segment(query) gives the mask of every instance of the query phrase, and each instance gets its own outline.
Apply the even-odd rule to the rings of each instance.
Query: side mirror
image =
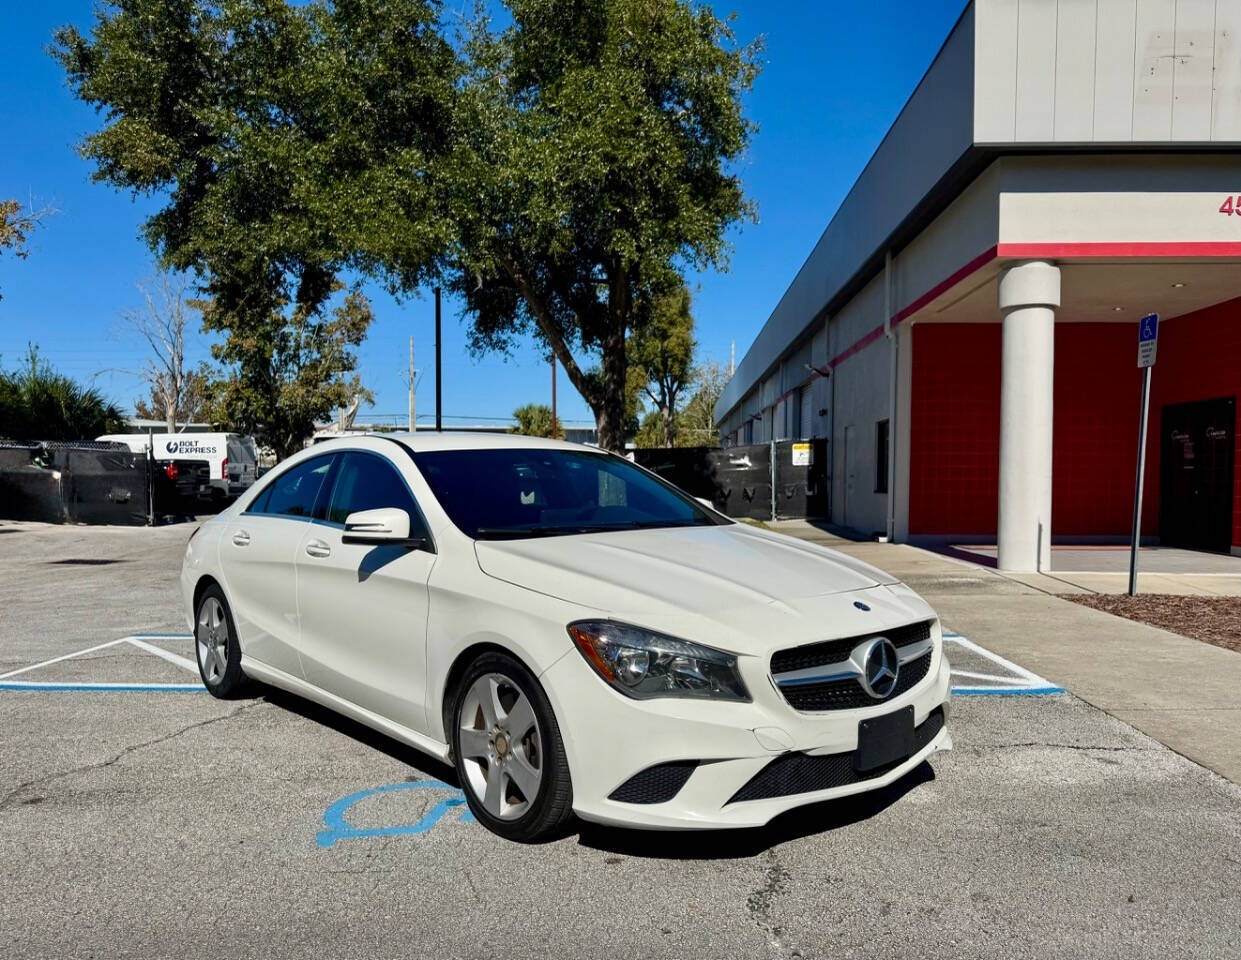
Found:
[[[410,537],[410,516],[406,511],[398,508],[381,508],[353,513],[346,518],[342,542],[346,544],[404,546],[414,548],[425,546],[427,542],[424,537]]]

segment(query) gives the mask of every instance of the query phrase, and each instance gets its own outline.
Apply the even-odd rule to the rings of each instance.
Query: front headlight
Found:
[[[569,624],[567,629],[576,646],[593,669],[612,687],[627,696],[637,699],[664,697],[699,698],[747,702],[751,699],[738,672],[736,657],[728,653],[633,626],[609,620],[584,620]]]

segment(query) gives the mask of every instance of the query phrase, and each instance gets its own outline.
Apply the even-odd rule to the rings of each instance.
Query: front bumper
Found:
[[[547,669],[542,680],[558,716],[573,780],[575,813],[587,821],[655,829],[703,829],[762,826],[781,813],[800,806],[878,789],[898,780],[932,754],[953,747],[948,729],[950,672],[936,624],[933,657],[927,676],[904,694],[866,708],[802,714],[789,706],[764,675],[746,677],[754,703],[730,703],[671,699],[634,701],[608,688],[573,651]],[[906,760],[876,776],[822,789],[757,799],[738,799],[738,793],[778,757],[802,754],[824,759],[857,750],[859,720],[892,712],[912,704],[915,726],[929,732],[938,720],[931,715],[941,707],[944,724]],[[634,775],[655,766],[680,761],[699,761],[672,799],[653,803],[626,803],[609,796]]]

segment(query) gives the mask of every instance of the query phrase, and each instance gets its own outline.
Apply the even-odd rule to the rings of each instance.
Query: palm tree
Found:
[[[88,440],[105,433],[118,432],[124,429],[124,419],[119,407],[107,400],[95,387],[87,387],[56,371],[39,358],[37,348],[31,345],[25,366],[11,372],[0,372],[0,437],[19,441],[68,440]]]

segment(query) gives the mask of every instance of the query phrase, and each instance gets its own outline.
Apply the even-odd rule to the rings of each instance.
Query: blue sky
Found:
[[[733,231],[730,270],[691,277],[700,354],[726,364],[734,340],[739,361],[937,51],[964,6],[964,0],[898,0],[794,2],[735,0],[714,5],[721,15],[735,9],[739,38],[765,37],[764,67],[746,107],[760,129],[739,171],[759,210],[759,222]],[[0,157],[0,195],[58,209],[32,239],[28,260],[0,257],[0,364],[14,366],[32,341],[57,369],[95,384],[125,409],[147,392],[132,372],[143,364],[144,346],[126,331],[120,316],[141,303],[135,283],[154,274],[153,260],[139,237],[139,226],[157,204],[90,182],[90,167],[73,149],[82,136],[98,127],[94,112],[71,97],[59,68],[44,52],[56,25],[90,26],[91,0],[48,0],[8,7],[0,39],[0,111],[6,146]],[[525,402],[549,402],[550,378],[546,362],[529,344],[511,356],[472,357],[464,348],[465,332],[456,303],[444,301],[444,413],[455,418],[505,417]],[[361,416],[405,413],[408,336],[415,336],[421,375],[417,395],[420,423],[433,412],[433,307],[429,296],[399,304],[378,288],[368,287],[377,316],[360,354],[360,372],[377,399]],[[590,420],[590,411],[561,375],[559,397],[561,418]],[[197,334],[191,350],[206,359],[210,341]]]

